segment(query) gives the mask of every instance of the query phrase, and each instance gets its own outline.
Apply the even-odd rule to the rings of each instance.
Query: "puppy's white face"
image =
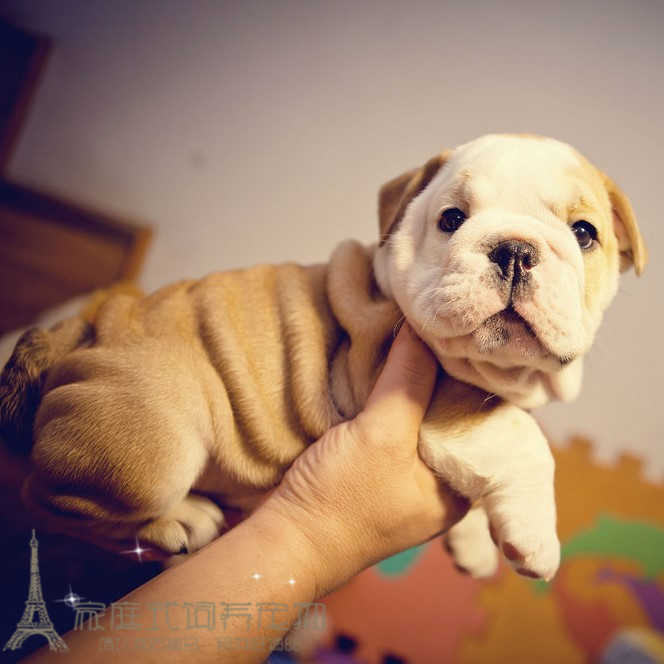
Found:
[[[429,184],[409,203],[396,230],[378,250],[375,263],[378,282],[383,291],[395,299],[412,326],[433,349],[447,373],[525,407],[537,407],[552,398],[573,399],[580,386],[582,356],[588,351],[605,309],[617,290],[620,259],[611,203],[601,174],[568,145],[544,138],[491,135],[459,147],[448,156]]]

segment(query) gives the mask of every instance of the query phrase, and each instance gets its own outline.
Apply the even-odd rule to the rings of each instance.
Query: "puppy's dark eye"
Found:
[[[438,225],[441,230],[448,233],[456,231],[467,218],[464,212],[457,208],[449,208],[442,212]]]
[[[581,249],[586,250],[591,249],[597,239],[597,230],[593,225],[586,221],[582,220],[577,222],[572,225],[572,230]]]

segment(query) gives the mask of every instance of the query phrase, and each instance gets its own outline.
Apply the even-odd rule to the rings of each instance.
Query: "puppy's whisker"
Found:
[[[602,335],[603,331],[607,331],[613,333],[614,330],[611,324],[607,322],[604,322],[602,326],[601,330],[599,334]]]
[[[420,330],[420,334],[421,336],[424,332],[426,328],[428,322],[430,318],[430,314],[429,314],[423,323]]]
[[[402,315],[400,319],[398,320],[393,329],[393,338],[397,338],[396,337],[399,331],[404,323],[406,319],[405,315]]]
[[[607,346],[607,344],[603,335],[599,334],[596,336],[595,343],[595,348],[600,351],[602,351],[606,350]]]
[[[434,325],[435,325],[438,313],[445,307],[445,303],[443,303],[437,308],[435,312],[433,321]]]
[[[439,286],[435,286],[428,289],[422,293],[422,297],[426,297],[429,293],[439,294],[438,293],[444,290],[444,287]]]

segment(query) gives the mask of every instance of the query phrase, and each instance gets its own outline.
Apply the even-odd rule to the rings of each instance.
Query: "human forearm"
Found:
[[[320,561],[308,538],[295,526],[272,511],[259,508],[254,515],[183,563],[170,569],[115,604],[136,607],[133,623],[119,626],[111,606],[99,621],[100,629],[72,631],[64,637],[70,649],[67,662],[90,662],[92,657],[101,663],[120,661],[161,662],[262,662],[295,622],[307,612],[307,606],[317,598]],[[214,613],[207,612],[206,622],[211,628],[191,626],[194,607],[211,607]],[[34,661],[48,661],[59,656],[44,649],[35,655]],[[135,651],[135,644],[147,644],[144,649]],[[180,644],[181,650],[169,649],[176,642]],[[297,648],[297,634],[289,647]],[[110,649],[108,639],[113,639],[114,647]]]

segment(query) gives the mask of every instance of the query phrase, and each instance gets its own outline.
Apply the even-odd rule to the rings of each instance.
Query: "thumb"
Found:
[[[414,436],[418,430],[428,406],[433,392],[437,371],[437,361],[427,346],[413,331],[408,323],[404,323],[398,333],[389,353],[384,367],[368,399],[363,412],[363,418],[369,425],[373,422],[380,423],[384,429],[387,425],[396,440],[403,440],[408,436]]]

